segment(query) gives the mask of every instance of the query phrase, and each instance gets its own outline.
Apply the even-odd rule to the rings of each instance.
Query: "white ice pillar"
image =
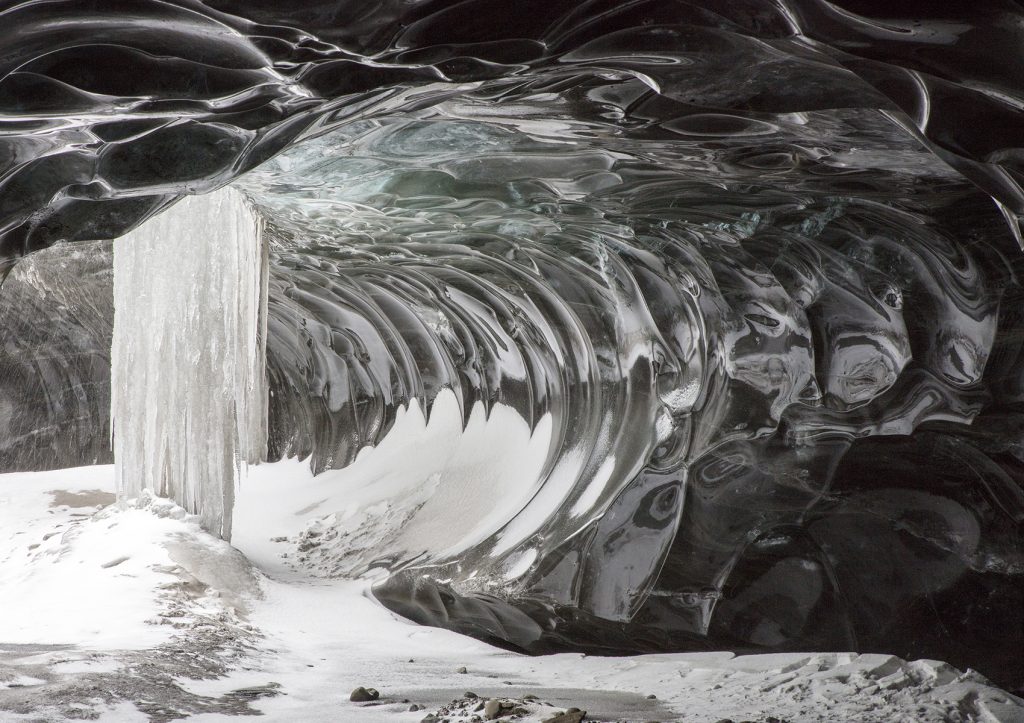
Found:
[[[238,191],[228,187],[206,195],[187,197],[114,243],[114,325],[112,349],[112,432],[119,498],[133,498],[145,489],[169,498],[199,517],[205,529],[229,540],[234,491],[247,464],[259,462],[265,456],[267,403],[265,365],[267,251],[260,219]]]

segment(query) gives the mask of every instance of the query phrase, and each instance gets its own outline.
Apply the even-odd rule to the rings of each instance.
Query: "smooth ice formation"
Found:
[[[651,161],[665,140],[633,139],[620,158],[600,150],[596,141],[531,121],[490,118],[491,103],[462,99],[438,104],[427,117],[354,124],[297,145],[237,182],[266,219],[272,246],[267,365],[272,387],[270,456],[310,456],[314,472],[359,463],[366,445],[392,446],[406,405],[448,418],[452,392],[470,436],[483,418],[512,410],[550,444],[540,473],[523,463],[516,485],[529,496],[517,506],[507,506],[504,462],[477,473],[502,524],[484,539],[473,539],[474,508],[468,496],[461,524],[441,512],[446,542],[410,521],[446,489],[402,455],[390,464],[419,485],[353,518],[341,508],[311,510],[308,562],[323,572],[325,560],[345,560],[334,573],[385,567],[393,574],[375,588],[380,599],[416,621],[450,627],[535,652],[573,648],[605,652],[756,646],[883,648],[896,635],[919,638],[937,623],[877,629],[878,616],[896,621],[905,605],[980,584],[1013,591],[1022,568],[1013,533],[971,493],[968,479],[935,488],[937,475],[975,475],[979,463],[958,467],[941,460],[964,451],[962,435],[993,402],[981,385],[1011,270],[996,248],[963,248],[943,215],[966,188],[938,198],[933,190],[955,177],[915,143],[904,147],[903,192],[887,191],[887,202],[747,186],[741,196],[684,176],[685,165]],[[749,184],[763,172],[726,163],[725,158],[843,124],[865,145],[859,162],[872,166],[885,147],[900,147],[900,131],[871,112],[821,113],[812,121],[715,139],[719,183]],[[1020,490],[993,477],[985,488],[1019,513]],[[1019,613],[1012,593],[989,612],[1013,625]],[[578,178],[603,173],[600,185],[581,189]],[[986,221],[997,239],[1002,221],[993,210]],[[876,578],[880,556],[898,568]]]
[[[228,188],[203,196],[188,197],[119,240],[113,254],[114,318],[111,355],[111,414],[118,495],[123,499],[137,497],[145,490],[167,497],[198,516],[206,529],[226,539],[230,537],[234,491],[244,465],[260,461],[265,453],[266,428],[265,337],[266,250],[260,220],[237,191]]]
[[[2,12],[0,113],[10,128],[0,139],[0,268],[5,318],[29,317],[0,349],[0,430],[13,430],[0,459],[19,469],[98,461],[95,442],[108,428],[85,389],[108,383],[102,365],[69,360],[108,347],[109,324],[28,299],[37,266],[72,243],[114,239],[113,439],[125,493],[151,486],[203,515],[207,527],[227,536],[237,463],[298,456],[328,483],[378,485],[364,507],[305,505],[304,558],[322,574],[388,573],[374,587],[379,600],[410,618],[527,651],[853,650],[935,658],[979,669],[1008,687],[1024,684],[1024,498],[1022,286],[1024,12],[1016,2],[956,4],[908,13],[866,0],[521,2],[513,13],[491,1],[322,3],[284,10],[271,3],[133,1],[86,9],[65,3],[18,2]],[[36,338],[45,324],[63,329],[52,345],[61,364],[42,363]],[[421,429],[433,446],[419,460],[381,451],[418,449],[402,436]],[[110,298],[102,274],[90,285],[66,282],[79,297]],[[83,444],[65,444],[50,430],[69,424]],[[7,391],[37,371],[32,393]]]

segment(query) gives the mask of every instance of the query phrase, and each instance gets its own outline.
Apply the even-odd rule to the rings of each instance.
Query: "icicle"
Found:
[[[247,464],[259,462],[265,454],[267,404],[265,370],[265,342],[267,253],[260,218],[236,190],[225,188],[207,195],[188,197],[114,243],[114,327],[112,347],[112,429],[119,498],[133,498],[145,489],[172,499],[199,517],[205,529],[226,539],[230,537],[234,490]]]

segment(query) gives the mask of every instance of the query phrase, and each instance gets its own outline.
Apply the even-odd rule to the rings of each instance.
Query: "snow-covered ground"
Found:
[[[418,626],[396,617],[367,595],[368,580],[326,579],[292,566],[296,541],[308,526],[310,504],[333,505],[323,477],[313,479],[299,462],[290,461],[255,468],[242,488],[236,510],[234,548],[206,534],[178,508],[163,500],[145,500],[125,510],[113,504],[113,472],[109,466],[0,477],[0,721],[32,720],[168,721],[183,717],[206,723],[258,712],[271,721],[418,721],[457,698],[467,703],[464,720],[488,698],[518,699],[527,720],[542,721],[572,705],[588,711],[587,720],[660,721],[879,721],[1024,721],[1024,702],[988,684],[983,677],[933,661],[906,662],[885,655],[795,654],[737,657],[727,652],[604,658],[569,654],[534,658],[513,654],[450,632]],[[359,685],[379,689],[379,702],[350,703],[348,694]]]

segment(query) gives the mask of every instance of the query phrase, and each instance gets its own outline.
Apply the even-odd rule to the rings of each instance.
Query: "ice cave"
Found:
[[[1024,10],[1021,0],[69,0],[6,0],[0,4],[0,721],[222,722],[256,714],[270,721],[374,721],[1024,723]]]

